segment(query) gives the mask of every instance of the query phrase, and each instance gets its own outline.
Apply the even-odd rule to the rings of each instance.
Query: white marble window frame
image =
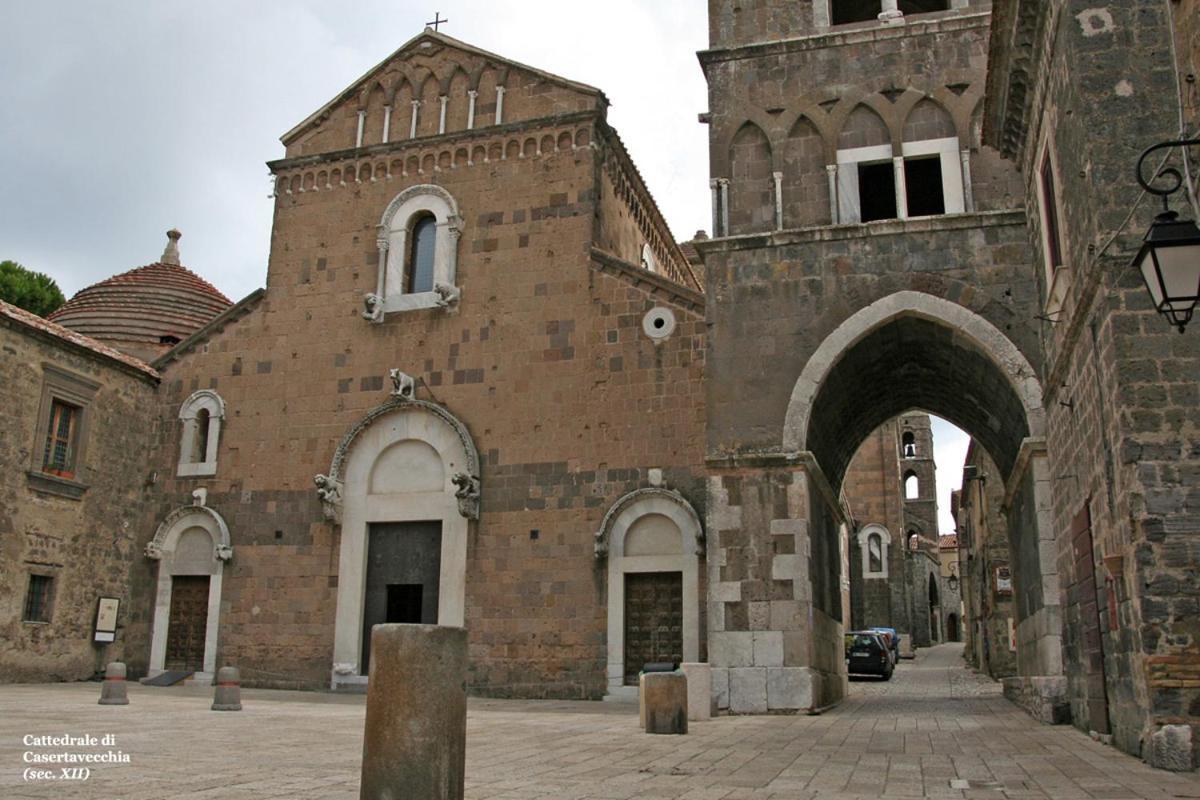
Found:
[[[217,470],[217,459],[221,429],[225,414],[225,405],[223,400],[214,390],[199,390],[191,395],[180,407],[179,418],[182,423],[180,451],[180,458],[177,467],[177,477],[201,477],[215,475]],[[194,453],[198,415],[202,409],[209,412],[209,425],[205,454]]]
[[[384,213],[379,226],[378,245],[381,253],[376,295],[382,299],[384,314],[439,307],[444,301],[437,291],[405,293],[405,271],[411,268],[410,236],[413,225],[421,216],[432,215],[436,222],[433,285],[457,288],[457,251],[462,225],[456,200],[443,188],[430,184],[411,186],[392,199]]]
[[[861,551],[862,563],[862,574],[865,579],[888,579],[888,552],[891,542],[891,535],[885,527],[877,524],[869,524],[859,531],[857,538]],[[869,548],[870,538],[877,535],[880,539],[881,548],[880,559],[882,569],[877,571],[870,569],[870,559]]]

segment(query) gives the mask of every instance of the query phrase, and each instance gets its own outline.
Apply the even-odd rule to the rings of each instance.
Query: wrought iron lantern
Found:
[[[1145,179],[1143,169],[1146,158],[1155,151],[1168,148],[1200,146],[1200,139],[1163,142],[1148,148],[1139,158],[1137,172],[1138,183],[1147,191],[1162,198],[1163,208],[1149,229],[1133,262],[1144,280],[1156,310],[1164,315],[1182,333],[1191,319],[1200,296],[1200,229],[1193,220],[1180,220],[1177,213],[1169,209],[1168,198],[1183,186],[1184,176],[1175,168],[1162,169],[1150,180],[1167,179],[1169,184],[1160,189]]]

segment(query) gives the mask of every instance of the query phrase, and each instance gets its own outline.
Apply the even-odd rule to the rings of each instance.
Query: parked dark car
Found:
[[[891,651],[893,665],[897,664],[899,660],[899,655],[900,635],[894,628],[888,627],[870,627],[868,631],[885,634],[885,642],[889,647]]]
[[[849,673],[879,675],[885,680],[890,680],[894,670],[894,665],[889,646],[885,643],[883,635],[872,631],[857,631],[846,634],[846,655]]]

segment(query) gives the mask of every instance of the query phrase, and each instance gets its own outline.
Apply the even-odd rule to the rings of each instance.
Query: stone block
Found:
[[[1148,764],[1157,768],[1173,771],[1191,771],[1194,767],[1193,729],[1189,725],[1181,724],[1163,725],[1152,734],[1147,759]]]
[[[763,631],[759,630],[752,633],[753,639],[753,666],[760,666],[777,667],[784,665],[783,631]]]
[[[714,632],[710,634],[709,648],[710,654],[710,661],[714,666],[731,667],[744,667],[753,665],[754,661],[753,650],[753,634],[747,630],[738,632]]]
[[[729,711],[738,714],[757,714],[766,713],[768,709],[767,698],[767,669],[760,667],[741,667],[729,669]]]
[[[641,685],[645,732],[652,734],[686,734],[688,730],[688,681],[685,673],[677,672],[649,673],[642,676]]]
[[[715,714],[712,672],[711,664],[696,662],[685,662],[680,665],[680,669],[687,678],[688,696],[688,720],[708,720]]]
[[[712,667],[711,672],[712,682],[713,702],[717,710],[727,710],[729,707],[729,668]]]
[[[360,794],[361,800],[380,800],[397,797],[417,797],[432,800],[463,800],[465,767],[467,633],[463,628],[423,625],[384,624],[373,627]]]
[[[772,560],[772,580],[794,580],[803,577],[807,559],[802,556],[793,554],[786,554],[782,555],[775,555]]]
[[[800,667],[767,668],[767,705],[769,710],[810,710],[816,706],[816,694],[814,690],[814,675],[812,669]]]

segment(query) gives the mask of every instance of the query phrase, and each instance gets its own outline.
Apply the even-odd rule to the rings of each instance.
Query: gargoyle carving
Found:
[[[449,308],[457,305],[461,298],[461,291],[458,287],[437,283],[434,287],[434,291],[438,296],[436,303],[440,308]]]
[[[153,541],[148,542],[144,551],[146,557],[153,560],[161,560],[164,555],[158,542],[151,540]]]
[[[415,382],[413,378],[398,369],[393,368],[389,370],[389,377],[393,386],[391,395],[405,400],[412,400],[415,395]]]
[[[343,486],[341,482],[323,474],[319,474],[314,477],[314,482],[317,487],[317,493],[322,503],[324,516],[328,520],[340,523],[340,511],[342,504],[342,492]]]
[[[478,519],[479,513],[480,491],[479,479],[464,472],[459,472],[452,476],[452,482],[456,488],[455,495],[458,500],[459,512],[468,519]]]
[[[605,558],[608,553],[608,544],[603,529],[594,533],[594,554],[597,559]]]
[[[338,662],[333,665],[333,670],[336,675],[352,675],[357,674],[357,665],[352,663],[344,662]]]
[[[362,314],[364,319],[373,322],[382,322],[384,315],[383,302],[381,297],[374,293],[368,293],[363,296],[364,310]]]
[[[215,553],[217,559],[223,562],[227,562],[232,558],[233,550],[230,545],[220,544],[216,546]]]

